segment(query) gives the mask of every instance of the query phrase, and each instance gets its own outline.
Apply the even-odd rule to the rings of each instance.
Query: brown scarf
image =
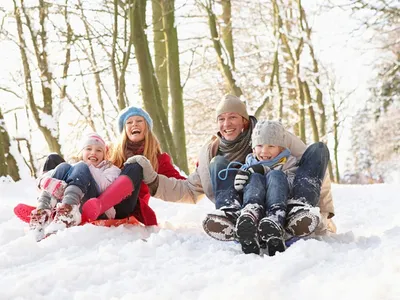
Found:
[[[247,155],[252,152],[251,139],[252,131],[257,122],[256,118],[250,115],[250,121],[251,123],[249,129],[241,133],[236,139],[232,141],[228,141],[222,137],[220,133],[217,134],[220,140],[218,151],[218,154],[223,156],[227,158],[230,162],[235,161],[242,163],[244,163]]]
[[[145,141],[144,140],[139,142],[134,143],[128,140],[126,146],[125,153],[125,157],[128,158],[135,155],[143,155],[144,149],[144,145]]]

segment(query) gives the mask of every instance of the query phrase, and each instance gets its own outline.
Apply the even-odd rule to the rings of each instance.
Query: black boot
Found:
[[[276,252],[284,252],[286,247],[284,241],[284,227],[286,215],[286,210],[280,206],[276,206],[269,209],[265,217],[260,221],[258,229],[260,238],[261,241],[265,242],[269,257],[270,256],[274,256]]]
[[[262,216],[263,211],[263,207],[258,204],[248,204],[243,208],[239,217],[236,224],[236,236],[242,247],[242,251],[247,254],[252,253],[256,254],[260,254],[260,247],[258,233],[258,223]]]

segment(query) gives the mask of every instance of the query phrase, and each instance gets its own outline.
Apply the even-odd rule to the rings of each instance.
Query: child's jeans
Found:
[[[262,206],[267,213],[272,207],[278,207],[284,210],[286,210],[287,203],[289,191],[289,186],[286,174],[279,170],[271,170],[265,175],[260,174],[256,173],[251,174],[248,184],[244,187],[243,196],[243,207],[249,204],[258,204]]]
[[[66,182],[68,186],[70,185],[74,185],[80,188],[84,194],[81,204],[87,200],[91,198],[99,196],[99,193],[97,185],[91,173],[87,164],[82,161],[74,165],[71,165],[67,163],[62,163],[57,166],[52,177]]]

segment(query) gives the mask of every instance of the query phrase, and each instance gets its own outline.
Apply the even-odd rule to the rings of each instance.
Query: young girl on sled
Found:
[[[106,159],[106,145],[103,139],[95,132],[84,137],[81,143],[81,150],[78,155],[80,161],[75,164],[71,164],[64,162],[56,166],[56,168],[44,174],[40,181],[40,185],[43,189],[39,195],[37,208],[31,212],[30,221],[30,229],[34,234],[38,241],[47,235],[68,227],[79,225],[81,222],[81,214],[79,209],[81,205],[90,198],[99,196],[120,174],[120,170]],[[109,210],[106,216],[113,218],[115,214],[115,210]],[[53,209],[55,209],[55,213],[53,217]]]

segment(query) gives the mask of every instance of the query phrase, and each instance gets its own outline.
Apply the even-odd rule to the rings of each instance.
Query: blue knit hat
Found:
[[[121,133],[126,122],[131,116],[139,116],[143,117],[146,121],[151,131],[153,126],[153,122],[150,116],[147,112],[140,108],[132,106],[131,106],[124,109],[119,113],[118,120],[118,128],[120,133]]]

